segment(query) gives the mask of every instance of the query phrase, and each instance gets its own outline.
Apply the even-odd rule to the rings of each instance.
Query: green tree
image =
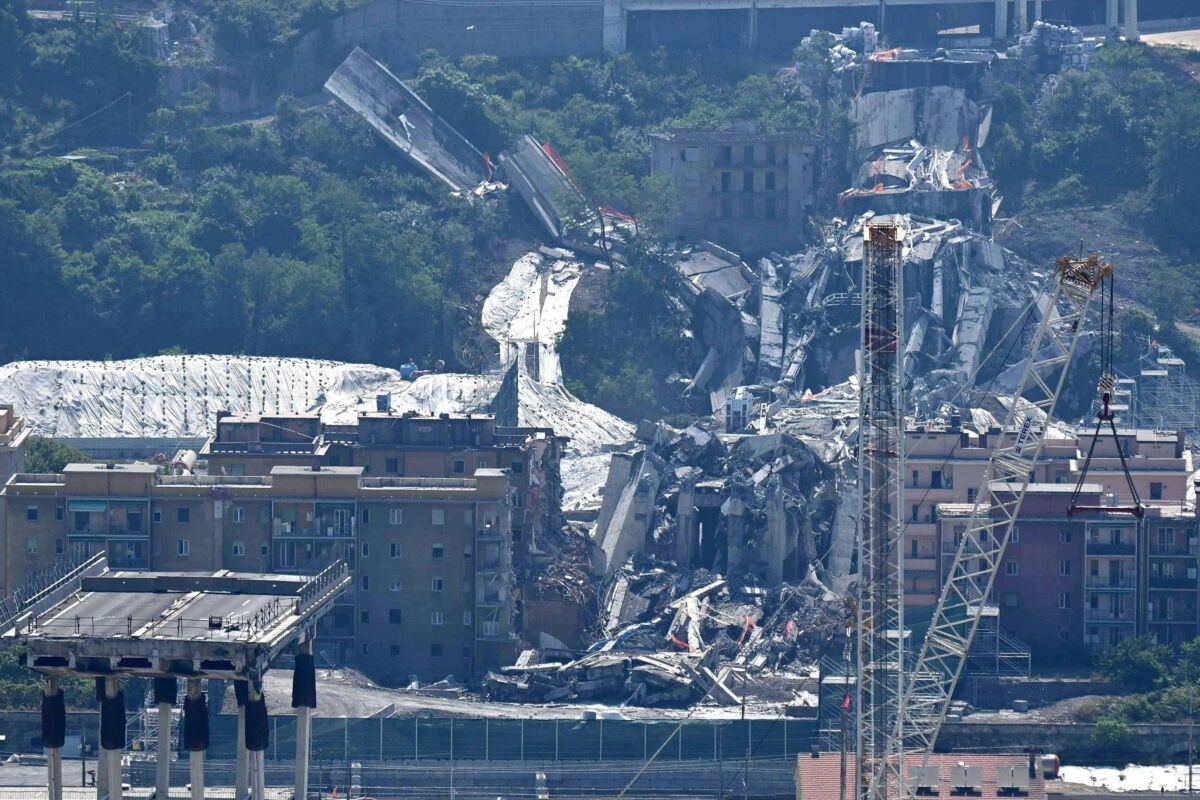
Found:
[[[65,465],[71,463],[85,463],[91,460],[85,453],[55,440],[38,436],[30,436],[26,442],[25,457],[25,471],[32,473],[60,473]]]
[[[1098,719],[1092,733],[1092,744],[1104,754],[1114,755],[1126,753],[1133,737],[1133,731],[1129,724],[1123,720],[1108,716]]]
[[[1149,691],[1162,683],[1175,658],[1173,649],[1168,645],[1155,644],[1149,637],[1130,637],[1104,650],[1099,659],[1098,666],[1101,673],[1110,679],[1119,682],[1131,691],[1140,692]]]

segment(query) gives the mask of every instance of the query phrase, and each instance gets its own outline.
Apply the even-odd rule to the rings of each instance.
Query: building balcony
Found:
[[[1089,622],[1103,623],[1132,624],[1135,620],[1135,616],[1132,609],[1123,609],[1116,611],[1110,608],[1097,608],[1099,609],[1085,608],[1085,620]]]
[[[1153,616],[1148,620],[1149,624],[1164,625],[1197,625],[1197,620],[1194,615],[1187,617],[1181,613],[1177,612],[1170,615],[1158,616]]]
[[[1090,589],[1119,590],[1133,590],[1136,586],[1136,577],[1133,575],[1121,575],[1117,576],[1107,575],[1088,575],[1086,579],[1086,587]]]
[[[1156,557],[1168,557],[1172,556],[1181,557],[1194,557],[1200,554],[1200,542],[1181,543],[1173,544],[1159,544],[1152,541],[1149,547],[1149,555]]]
[[[1110,543],[1090,542],[1086,543],[1086,554],[1090,556],[1099,556],[1134,557],[1136,554],[1136,545],[1133,543]]]
[[[303,525],[289,523],[276,519],[273,525],[272,532],[273,538],[290,539],[349,539],[355,536],[354,526],[352,523],[339,525],[330,524],[322,525],[321,520]]]
[[[1149,579],[1149,588],[1152,590],[1196,590],[1200,585],[1195,577],[1191,578],[1183,577],[1157,577],[1151,576]]]
[[[142,529],[132,530],[124,527],[114,526],[88,526],[90,527],[72,529],[68,531],[68,538],[129,540],[148,541],[149,537],[149,530]]]

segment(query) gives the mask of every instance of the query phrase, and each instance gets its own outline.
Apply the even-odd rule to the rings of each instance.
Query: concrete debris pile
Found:
[[[1038,19],[1029,33],[1022,34],[1012,49],[1012,55],[1028,59],[1037,58],[1039,70],[1043,72],[1056,72],[1066,69],[1076,69],[1087,70],[1094,45],[1086,42],[1080,29],[1072,26],[1055,24]]]
[[[941,404],[970,390],[987,351],[1026,305],[1040,279],[1029,264],[961,223],[905,214],[908,231],[904,254],[905,327],[904,368],[918,417],[935,413]],[[826,231],[826,244],[793,256],[781,257],[774,265],[775,273],[784,275],[786,303],[784,365],[777,392],[784,389],[794,397],[838,384],[854,373],[854,352],[857,348],[863,227],[870,213],[847,222],[837,221]]]
[[[637,448],[613,455],[594,536],[594,571],[608,580],[614,579],[630,556],[649,553],[689,569],[704,568],[771,587],[787,580],[803,580],[816,561],[816,541],[827,537],[837,495],[833,468],[797,437],[785,432],[762,435],[723,434],[709,421],[677,431],[661,424],[644,423],[639,427]]]
[[[674,564],[650,558],[634,558],[625,563],[609,584],[601,623],[604,633],[583,656],[564,652],[526,650],[514,665],[488,675],[484,689],[490,699],[523,702],[598,700],[638,706],[681,706],[694,704],[739,705],[749,698],[782,692],[788,700],[808,677],[813,664],[846,623],[847,609],[816,584],[783,585],[768,591],[753,585],[736,585],[705,570],[680,571]]]
[[[994,186],[979,154],[965,143],[952,151],[925,146],[914,140],[904,144],[885,147],[861,165],[853,187],[842,193],[840,200],[842,211],[855,215],[872,211],[878,214],[906,213],[942,219],[959,219],[983,234],[990,233],[993,205],[997,201]]]

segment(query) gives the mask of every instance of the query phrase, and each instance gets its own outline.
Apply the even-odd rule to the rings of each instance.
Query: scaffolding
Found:
[[[1175,355],[1169,347],[1152,341],[1147,352],[1141,359],[1142,366],[1137,386],[1138,399],[1137,412],[1137,422],[1143,426],[1162,431],[1182,431],[1190,438],[1200,434],[1200,383],[1187,376],[1184,361]]]
[[[864,229],[863,288],[860,388],[859,483],[861,500],[857,629],[859,682],[856,721],[857,779],[856,796],[865,800],[883,799],[895,795],[901,779],[901,741],[890,736],[900,717],[903,692],[905,640],[903,577],[903,518],[904,428],[902,367],[898,344],[903,330],[902,307],[903,251],[906,231],[899,219],[886,217],[870,221]]]

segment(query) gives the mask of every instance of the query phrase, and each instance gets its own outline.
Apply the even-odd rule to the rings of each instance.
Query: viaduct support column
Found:
[[[126,723],[123,692],[119,687],[118,678],[104,678],[104,697],[101,708],[101,723],[100,740],[101,748],[100,759],[104,761],[104,766],[110,800],[122,800],[123,790],[121,758],[125,742]],[[97,779],[98,794],[99,796],[101,780]]]
[[[626,48],[627,22],[627,13],[621,0],[604,0],[602,24],[602,45],[605,53],[623,52]]]
[[[236,680],[234,685],[237,708],[237,739],[235,747],[235,800],[246,800],[249,793],[249,752],[246,748],[246,708],[248,701],[248,682],[243,680]]]
[[[1124,29],[1126,38],[1131,41],[1136,41],[1140,38],[1138,16],[1138,0],[1125,0],[1125,27]]]
[[[1043,19],[1043,0],[1035,0],[1035,21],[1039,21]]]
[[[177,680],[172,677],[156,677],[153,684],[158,716],[156,778],[156,800],[165,800],[169,798],[171,751],[172,712],[178,691]]]
[[[995,41],[1005,41],[1008,37],[1008,0],[995,0],[995,8],[994,31],[993,37]]]
[[[204,800],[205,785],[204,766],[205,752],[209,745],[209,723],[206,697],[201,688],[200,678],[189,678],[187,682],[187,695],[184,708],[184,743],[190,757],[191,800]]]
[[[758,40],[758,13],[756,0],[751,0],[749,12],[748,25],[748,48],[753,51],[757,48]]]
[[[65,743],[65,735],[66,719],[63,693],[59,687],[57,678],[47,677],[44,684],[42,703],[42,732],[43,746],[48,750],[47,761],[47,778],[48,800],[62,800],[63,792],[62,759],[62,749]]]
[[[306,637],[298,646],[293,675],[292,705],[296,712],[297,725],[296,733],[295,782],[295,800],[306,800],[307,796],[310,749],[311,723],[311,712],[316,706],[316,694],[315,663],[311,638]]]
[[[1025,33],[1029,31],[1028,16],[1028,0],[1017,0],[1016,6],[1018,29],[1018,33]]]
[[[1106,33],[1108,37],[1115,38],[1119,35],[1120,28],[1119,11],[1120,0],[1106,0],[1106,16],[1105,20],[1106,28]]]
[[[245,747],[249,751],[251,780],[254,800],[265,800],[265,751],[269,745],[269,721],[265,699],[260,686],[256,686],[252,680],[248,688],[248,697],[246,706]]]

